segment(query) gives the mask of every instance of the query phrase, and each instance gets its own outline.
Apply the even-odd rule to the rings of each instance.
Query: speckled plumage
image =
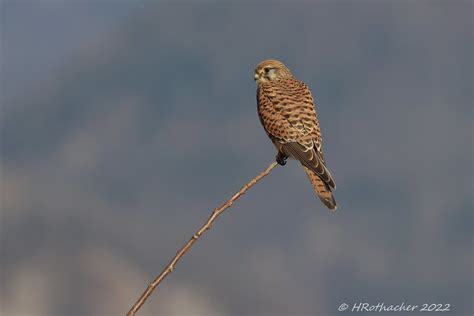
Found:
[[[297,80],[283,63],[275,60],[265,60],[258,65],[255,70],[255,79],[257,83],[257,101],[259,118],[266,132],[276,147],[280,156],[294,158],[301,163],[315,191],[323,203],[329,208],[333,210],[337,208],[332,192],[336,186],[325,164],[321,146],[322,141],[319,123],[315,110],[313,98],[309,89],[302,81]]]

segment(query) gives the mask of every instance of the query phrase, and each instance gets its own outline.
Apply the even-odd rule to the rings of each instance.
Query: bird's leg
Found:
[[[284,166],[286,163],[286,159],[287,161],[288,156],[287,156],[280,151],[279,151],[277,155],[276,156],[276,161],[279,165]]]

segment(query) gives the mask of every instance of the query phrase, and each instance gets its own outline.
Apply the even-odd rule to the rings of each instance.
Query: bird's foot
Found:
[[[276,161],[278,164],[282,166],[286,165],[286,162],[288,157],[279,152],[276,157]]]

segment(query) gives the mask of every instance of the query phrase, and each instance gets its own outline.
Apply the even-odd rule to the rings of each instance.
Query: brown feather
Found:
[[[322,151],[322,138],[313,98],[309,89],[303,82],[296,79],[285,65],[278,61],[272,60],[266,60],[259,64],[256,69],[258,114],[265,131],[280,153],[298,160],[303,166],[316,192],[323,203],[331,209],[336,209],[336,204],[331,192],[336,186],[334,181],[325,163]],[[269,67],[273,69],[267,73],[265,69]]]
[[[326,167],[322,158],[318,154],[316,149],[314,148],[311,150],[304,150],[304,147],[297,143],[287,143],[281,145],[282,152],[291,157],[300,161],[302,165],[309,169],[318,176],[326,184],[327,184],[330,190],[336,187],[336,186],[331,176],[329,171]]]
[[[304,169],[313,187],[314,192],[318,195],[319,199],[331,210],[335,211],[337,208],[336,202],[332,193],[330,189],[326,184],[326,183],[322,181],[320,177],[316,175],[313,171],[305,166],[303,166]]]

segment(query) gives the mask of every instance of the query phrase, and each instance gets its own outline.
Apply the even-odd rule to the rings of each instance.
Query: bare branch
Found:
[[[208,219],[189,240],[176,254],[174,257],[165,268],[149,285],[127,314],[127,316],[134,316],[143,305],[147,299],[166,276],[174,270],[176,264],[189,249],[202,235],[205,231],[211,228],[216,219],[242,195],[264,177],[268,175],[277,164],[276,162],[272,162],[269,166],[258,175],[246,184],[236,193],[220,207],[213,210],[213,211]]]

